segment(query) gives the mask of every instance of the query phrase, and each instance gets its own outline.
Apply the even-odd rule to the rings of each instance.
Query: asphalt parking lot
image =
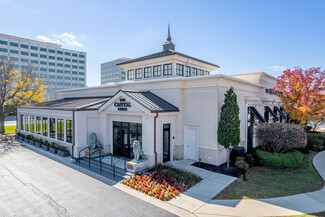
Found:
[[[5,146],[0,144],[0,216],[70,216],[87,216],[91,217],[102,216],[174,216],[173,214],[128,194],[77,171],[32,151],[20,146]]]

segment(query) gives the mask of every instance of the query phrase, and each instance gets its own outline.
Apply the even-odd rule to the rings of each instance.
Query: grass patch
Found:
[[[324,185],[323,179],[319,175],[312,165],[312,159],[318,152],[312,152],[309,154],[304,155],[303,165],[299,168],[295,169],[278,169],[261,166],[262,167],[254,167],[248,170],[246,174],[248,181],[244,181],[240,178],[234,182],[213,198],[216,199],[237,199],[250,198],[257,199],[277,197],[292,195],[314,191],[321,189]]]
[[[5,134],[14,134],[16,131],[16,126],[5,126]]]

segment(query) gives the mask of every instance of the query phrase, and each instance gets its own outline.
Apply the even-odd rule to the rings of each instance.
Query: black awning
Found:
[[[269,106],[265,106],[265,107],[267,110],[273,117],[276,121],[279,121],[279,118],[278,117]]]
[[[257,119],[260,123],[266,123],[266,122],[262,115],[258,112],[256,108],[252,106],[249,106],[248,108],[251,112]]]
[[[278,111],[276,112],[280,112],[279,113],[282,117],[286,119],[287,117],[281,110],[279,107],[275,106],[273,107]]]

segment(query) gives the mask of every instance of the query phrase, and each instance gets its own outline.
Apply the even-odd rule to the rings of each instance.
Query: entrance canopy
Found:
[[[103,111],[108,109],[116,111],[132,111],[130,112],[136,111],[136,109],[140,110],[140,111],[148,114],[152,113],[163,112],[179,112],[179,109],[175,106],[158,96],[149,91],[141,91],[119,90],[115,95],[99,108],[99,111]]]
[[[262,115],[258,112],[256,108],[252,106],[249,106],[248,108],[251,113],[255,116],[260,123],[266,123],[266,122]]]
[[[265,106],[266,110],[272,115],[275,120],[275,121],[279,121],[279,118],[278,117],[269,106]]]

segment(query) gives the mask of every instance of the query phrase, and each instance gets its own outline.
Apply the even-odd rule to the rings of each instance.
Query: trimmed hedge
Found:
[[[325,148],[325,133],[307,133],[307,147],[308,149],[317,151],[322,150]]]
[[[256,152],[259,158],[261,164],[262,164],[266,166],[281,168],[281,167],[288,168],[296,168],[301,166],[303,162],[304,155],[298,151],[294,151],[286,153],[273,153],[267,152],[260,150],[256,150]]]

